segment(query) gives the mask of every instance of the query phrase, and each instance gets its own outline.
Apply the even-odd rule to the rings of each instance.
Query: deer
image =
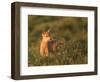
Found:
[[[62,43],[60,41],[59,43],[56,39],[52,39],[50,32],[51,31],[46,31],[48,32],[43,32],[42,35],[42,39],[40,45],[40,55],[44,57],[48,57],[48,54],[51,52],[56,52],[57,50],[58,45]]]
[[[48,44],[49,40],[50,42],[51,37],[49,32],[43,32],[42,34],[42,38],[40,46],[40,52],[41,56],[48,56],[49,51]]]
[[[57,41],[53,39],[52,38],[50,33],[50,29],[47,31],[42,33],[42,39],[40,45],[40,52],[41,56],[45,56],[48,57],[48,54],[51,52],[55,52],[57,48]]]

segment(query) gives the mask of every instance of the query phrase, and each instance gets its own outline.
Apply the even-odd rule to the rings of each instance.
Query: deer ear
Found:
[[[52,30],[49,28],[48,31],[49,32]]]
[[[43,37],[44,33],[44,31],[42,34]]]

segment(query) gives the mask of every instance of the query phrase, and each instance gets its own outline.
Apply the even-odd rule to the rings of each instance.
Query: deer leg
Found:
[[[45,50],[45,56],[48,56],[48,52],[49,52],[47,47]]]

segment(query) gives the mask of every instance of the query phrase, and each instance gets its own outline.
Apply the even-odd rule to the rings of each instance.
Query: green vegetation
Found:
[[[29,15],[28,18],[28,66],[37,66],[54,65],[62,65],[79,64],[84,64],[88,63],[87,60],[88,56],[87,55],[87,24],[88,22],[86,17],[69,17],[53,16],[39,16]],[[55,39],[59,41],[59,40],[63,40],[64,41],[64,45],[59,45],[58,49],[56,53],[50,53],[48,57],[41,57],[40,53],[39,52],[39,48],[42,37],[41,36],[42,32],[47,31],[49,28],[50,30],[51,36]]]

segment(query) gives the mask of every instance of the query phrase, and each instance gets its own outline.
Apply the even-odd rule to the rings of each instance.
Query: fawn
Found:
[[[63,41],[58,42],[56,39],[52,39],[52,38],[49,32],[43,32],[42,35],[42,40],[40,46],[40,52],[41,56],[46,56],[47,57],[50,51],[51,52],[56,52],[57,50],[58,45],[63,45],[64,44]]]
[[[40,52],[41,56],[48,56],[49,51],[48,44],[49,40],[50,42],[51,37],[49,32],[43,32],[42,35],[42,40],[40,46]]]

